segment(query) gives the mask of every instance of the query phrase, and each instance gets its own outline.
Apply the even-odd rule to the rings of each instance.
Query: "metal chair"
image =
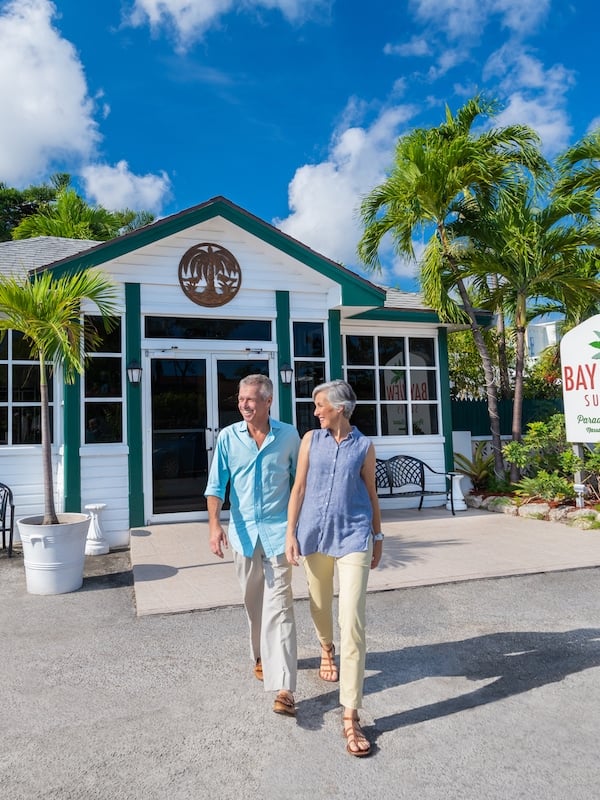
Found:
[[[0,482],[0,524],[2,532],[2,549],[6,549],[6,537],[8,533],[8,557],[12,556],[14,521],[15,511],[12,490],[6,485]],[[10,514],[10,523],[7,518],[8,514]]]

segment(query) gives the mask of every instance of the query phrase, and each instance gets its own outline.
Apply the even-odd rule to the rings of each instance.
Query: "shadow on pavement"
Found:
[[[457,713],[523,693],[548,684],[562,681],[568,675],[600,666],[600,628],[588,628],[559,632],[501,632],[459,641],[412,647],[394,651],[368,653],[366,662],[367,676],[365,680],[365,696],[432,677],[462,677],[474,681],[491,680],[487,684],[465,694],[412,708],[398,710],[376,720],[374,726],[364,726],[373,742],[383,733]],[[336,683],[336,689],[298,703],[298,725],[313,730],[323,727],[323,714],[339,707],[339,691]],[[299,669],[312,669],[318,666],[318,659],[304,659],[299,662]]]

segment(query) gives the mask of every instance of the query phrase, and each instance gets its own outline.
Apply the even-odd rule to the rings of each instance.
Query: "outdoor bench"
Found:
[[[12,556],[15,509],[14,504],[12,490],[6,485],[0,482],[0,527],[2,534],[2,549],[6,549],[6,539],[8,536],[8,557]]]
[[[452,473],[440,472],[435,470],[418,458],[407,455],[397,455],[387,459],[376,459],[376,479],[377,493],[379,498],[400,497],[416,497],[420,498],[418,509],[421,510],[425,496],[442,495],[449,497],[451,513],[455,514],[454,505]],[[426,488],[426,476],[429,472],[435,475],[443,475],[449,483],[449,489],[432,489]]]

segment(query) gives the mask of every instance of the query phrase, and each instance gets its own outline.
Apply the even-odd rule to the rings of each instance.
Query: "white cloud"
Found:
[[[82,66],[74,47],[59,34],[52,24],[57,8],[47,0],[14,0],[4,6],[0,19],[0,106],[4,123],[0,128],[0,180],[10,185],[22,186],[38,179],[50,170],[54,161],[67,155],[72,158],[86,158],[92,153],[100,137],[94,117],[94,104],[89,96]]]
[[[361,198],[385,178],[399,133],[399,129],[414,113],[414,107],[404,105],[385,109],[369,127],[345,126],[334,134],[327,159],[319,164],[305,165],[297,170],[289,186],[288,199],[291,214],[283,220],[275,220],[275,225],[329,258],[350,266],[357,264],[356,247],[362,231],[357,211]]]
[[[494,119],[494,125],[527,124],[534,128],[542,138],[544,149],[548,155],[553,155],[568,144],[572,132],[566,108],[566,96],[568,91],[574,84],[574,73],[558,63],[546,69],[543,64],[524,50],[516,50],[512,47],[505,46],[491,56],[484,70],[484,77],[494,76],[500,78],[500,91],[507,99],[504,110]]]
[[[384,47],[384,53],[390,55],[398,55],[404,57],[417,56],[415,57],[425,56],[430,53],[430,48],[427,39],[423,37],[413,37],[408,43],[394,45],[388,42]]]
[[[588,126],[586,133],[590,133],[594,131],[598,128],[600,127],[600,116],[598,116],[591,120],[591,121]]]
[[[221,18],[229,12],[250,11],[264,9],[278,10],[288,21],[298,23],[304,21],[314,12],[329,7],[331,0],[135,0],[133,9],[129,16],[128,23],[134,26],[149,24],[154,33],[163,28],[174,31],[180,49],[184,49],[194,41],[202,38],[206,31],[213,26],[219,24]]]
[[[501,25],[509,29],[516,36],[524,35],[534,30],[546,16],[549,10],[551,0],[411,0],[411,6],[418,20],[424,23],[429,23],[444,31],[450,39],[480,38],[486,25],[493,16],[499,16]]]
[[[142,176],[138,176],[131,172],[126,161],[118,161],[117,166],[101,165],[91,165],[82,169],[81,174],[85,186],[86,194],[92,201],[110,210],[118,210],[129,208],[136,211],[143,210],[159,213],[164,202],[170,194],[171,185],[168,176],[164,172],[159,175],[150,174]]]

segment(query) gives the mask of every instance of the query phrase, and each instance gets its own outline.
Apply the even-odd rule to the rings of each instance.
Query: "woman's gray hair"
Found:
[[[273,384],[269,377],[262,374],[253,374],[242,378],[239,382],[239,389],[245,386],[255,385],[259,387],[259,394],[263,401],[273,398]]]
[[[340,379],[336,379],[319,385],[312,391],[312,398],[314,401],[318,393],[326,393],[329,402],[335,409],[342,409],[344,418],[349,419],[353,413],[357,400],[354,390],[347,382]]]

